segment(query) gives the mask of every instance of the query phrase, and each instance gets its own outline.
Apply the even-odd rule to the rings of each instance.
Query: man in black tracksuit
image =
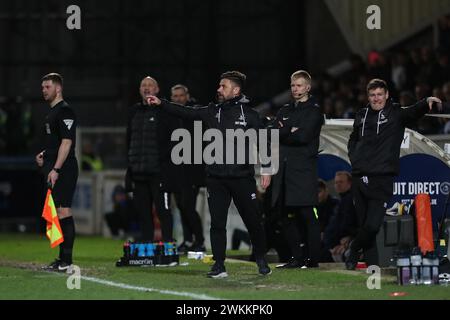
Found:
[[[141,241],[154,241],[154,229],[152,209],[154,204],[160,221],[163,241],[172,241],[173,222],[170,207],[170,198],[169,191],[174,191],[174,177],[176,177],[175,167],[170,160],[171,140],[171,133],[177,126],[177,120],[160,108],[147,104],[147,96],[158,94],[159,88],[156,80],[150,77],[146,77],[141,81],[140,92],[143,101],[136,104],[129,109],[127,132],[128,158],[128,165],[126,184],[128,190],[133,191],[133,197],[136,209],[140,217]]]
[[[293,73],[291,77],[291,91],[294,101],[280,109],[276,118],[276,125],[280,131],[280,169],[274,177],[272,188],[272,205],[277,207],[281,213],[285,238],[288,241],[292,256],[288,263],[276,266],[280,268],[294,268],[317,267],[319,259],[321,242],[320,237],[320,226],[317,214],[318,194],[317,190],[318,172],[317,164],[320,133],[324,118],[314,98],[309,95],[311,87],[311,78],[308,72],[300,70]],[[306,249],[305,247],[302,240],[306,240]]]
[[[227,152],[223,152],[223,157],[217,154],[215,159],[222,158],[223,162],[215,160],[211,162],[204,159],[207,164],[206,168],[207,180],[208,202],[211,215],[211,226],[210,233],[214,264],[208,276],[212,278],[223,278],[228,276],[224,265],[226,249],[226,226],[228,211],[231,200],[233,200],[249,232],[255,255],[256,262],[261,275],[266,275],[272,273],[265,259],[265,237],[262,220],[259,212],[254,175],[254,165],[249,162],[248,147],[245,151],[245,160],[243,164],[236,163],[237,147],[233,140],[235,160],[231,163],[227,163],[224,158]],[[150,97],[149,102],[157,105],[162,104],[162,108],[172,113],[180,116],[202,120],[210,129],[218,129],[226,146],[226,129],[234,130],[239,129],[245,130],[262,128],[262,123],[257,112],[249,106],[249,100],[243,95],[241,91],[245,81],[245,75],[236,71],[222,73],[218,91],[219,105],[211,104],[204,107],[186,107],[159,100],[156,96]],[[263,188],[269,187],[270,175],[261,175],[261,184]],[[216,153],[222,153],[218,149]]]
[[[404,108],[388,100],[389,94],[386,82],[379,79],[373,79],[368,83],[367,90],[369,105],[358,112],[355,117],[353,128],[348,144],[348,153],[352,167],[353,183],[352,188],[354,201],[357,214],[359,228],[357,234],[350,247],[350,253],[346,261],[346,268],[352,270],[356,268],[361,248],[364,253],[364,257],[368,265],[378,265],[378,252],[376,246],[376,236],[383,221],[387,205],[392,195],[394,176],[398,175],[399,167],[400,146],[404,137],[405,127],[414,125],[416,121],[432,108],[433,103],[437,103],[439,108],[441,100],[432,96],[420,101],[413,106]]]

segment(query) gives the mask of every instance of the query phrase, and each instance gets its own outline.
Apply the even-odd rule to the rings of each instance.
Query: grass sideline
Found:
[[[334,299],[387,299],[392,300],[415,299],[450,299],[450,287],[440,286],[430,286],[402,287],[395,284],[395,278],[391,276],[383,276],[380,290],[367,290],[366,283],[369,275],[361,271],[327,270],[318,269],[310,270],[275,270],[273,264],[273,274],[267,277],[258,276],[255,264],[233,260],[225,263],[230,276],[226,279],[210,279],[205,276],[210,266],[200,261],[188,260],[182,257],[182,262],[189,262],[188,266],[164,267],[137,267],[117,268],[114,263],[122,254],[122,241],[93,237],[80,236],[76,239],[74,253],[74,263],[80,267],[82,276],[99,279],[136,287],[153,289],[149,291],[141,291],[116,287],[81,279],[81,290],[68,290],[66,284],[67,276],[41,271],[40,267],[54,259],[58,253],[58,249],[50,249],[48,241],[43,235],[23,234],[0,234],[0,299],[79,299],[98,300],[121,299],[125,300],[148,299],[194,299],[203,296],[209,299],[259,300]],[[394,292],[406,292],[405,296],[390,296]],[[228,251],[229,258],[238,252]],[[187,294],[183,296],[176,293]]]

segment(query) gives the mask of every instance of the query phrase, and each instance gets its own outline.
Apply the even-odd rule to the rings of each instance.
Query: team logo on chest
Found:
[[[238,121],[235,121],[235,125],[240,125],[245,126],[247,125],[247,121],[246,123],[245,118],[243,114],[241,114],[238,119]]]
[[[380,125],[388,122],[388,120],[382,111],[381,110],[379,117],[378,125]]]

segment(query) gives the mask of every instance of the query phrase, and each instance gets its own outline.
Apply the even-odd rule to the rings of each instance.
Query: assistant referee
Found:
[[[70,210],[78,176],[78,167],[75,152],[76,132],[77,122],[75,114],[71,107],[63,100],[63,80],[62,76],[56,73],[51,73],[46,75],[42,79],[42,91],[45,102],[48,102],[51,108],[45,119],[45,125],[44,129],[45,137],[45,148],[36,157],[36,161],[39,167],[42,167],[44,173],[47,178],[47,182],[52,188],[52,195],[56,208],[64,238],[64,242],[60,244],[59,258],[44,268],[50,270],[70,273],[72,269],[72,254],[75,235],[75,227],[73,218]]]

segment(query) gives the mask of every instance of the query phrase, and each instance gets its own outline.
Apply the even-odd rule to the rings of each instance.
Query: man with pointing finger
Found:
[[[241,163],[235,162],[229,163],[221,161],[215,161],[206,165],[208,201],[211,217],[211,226],[210,233],[214,264],[207,276],[211,278],[224,278],[229,277],[225,267],[226,249],[226,229],[228,210],[232,199],[249,232],[259,274],[265,276],[272,272],[265,258],[265,236],[256,196],[256,185],[254,177],[254,165],[247,161]],[[212,103],[207,106],[188,107],[162,101],[155,96],[149,96],[149,104],[160,105],[168,112],[184,118],[201,120],[210,128],[217,129],[224,133],[228,130],[261,129],[262,125],[258,113],[249,106],[250,101],[243,95],[243,90],[247,77],[239,71],[228,71],[221,75],[217,93],[219,104]],[[261,188],[267,188],[272,180],[270,175],[262,171],[261,180]],[[249,154],[247,149],[246,154],[247,160]],[[233,142],[233,147],[237,146]]]

